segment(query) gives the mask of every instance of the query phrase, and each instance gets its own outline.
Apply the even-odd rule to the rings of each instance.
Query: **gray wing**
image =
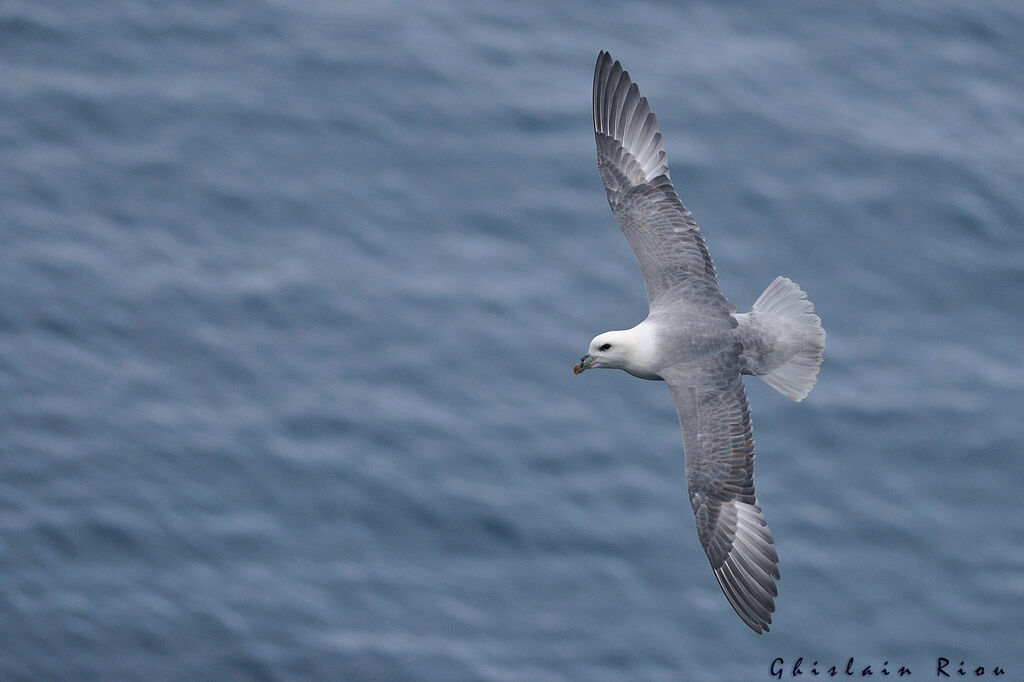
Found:
[[[649,304],[665,296],[684,280],[692,278],[703,280],[718,292],[718,286],[714,268],[698,226],[677,195],[670,180],[666,154],[655,116],[626,71],[603,50],[599,55],[595,69],[593,95],[593,111],[599,171],[606,188],[609,204],[639,263],[645,282]]]
[[[705,356],[700,367],[678,365],[662,373],[675,400],[683,435],[687,483],[698,536],[721,587],[732,606],[747,625],[759,633],[769,630],[777,589],[775,581],[780,577],[773,536],[756,499],[753,480],[754,446],[749,408],[739,370],[739,349],[735,347],[710,357]]]

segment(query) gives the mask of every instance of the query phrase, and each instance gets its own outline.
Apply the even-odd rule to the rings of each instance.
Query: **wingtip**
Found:
[[[605,151],[608,163],[618,166],[629,175],[628,184],[633,185],[648,182],[662,175],[668,177],[668,166],[662,137],[658,129],[657,120],[646,97],[641,94],[639,85],[633,81],[629,73],[618,60],[613,60],[609,52],[600,50],[595,68],[593,87],[593,118],[594,130],[598,137],[598,147],[602,145],[602,135],[611,140],[603,143],[611,146]],[[636,168],[628,169],[632,162],[636,163]],[[599,163],[601,155],[599,148]]]

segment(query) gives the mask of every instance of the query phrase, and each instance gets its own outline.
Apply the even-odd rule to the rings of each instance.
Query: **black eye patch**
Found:
[[[606,343],[602,345],[599,348],[600,351],[606,351],[610,349],[611,348],[611,344],[610,343]]]

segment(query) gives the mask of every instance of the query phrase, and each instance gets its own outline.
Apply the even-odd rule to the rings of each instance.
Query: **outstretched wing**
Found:
[[[666,154],[655,116],[626,71],[603,50],[599,55],[595,69],[593,96],[593,109],[599,171],[605,185],[610,206],[639,263],[645,281],[649,305],[664,297],[689,278],[703,279],[717,292],[718,287],[714,268],[698,226],[677,195],[670,180]]]
[[[738,348],[732,348],[718,354],[716,358],[703,357],[701,366],[676,366],[662,373],[674,398],[683,434],[687,483],[698,536],[723,591],[733,607],[746,624],[759,633],[769,630],[777,589],[775,581],[780,577],[773,536],[755,496],[753,476],[754,446],[749,408],[740,373]]]

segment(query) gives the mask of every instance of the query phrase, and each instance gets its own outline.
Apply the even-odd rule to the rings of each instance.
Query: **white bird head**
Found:
[[[601,368],[622,369],[638,377],[648,379],[660,379],[656,372],[655,361],[656,354],[655,336],[649,324],[643,323],[629,330],[609,331],[598,335],[591,341],[588,352],[573,368],[575,375],[592,368]]]
[[[632,344],[627,331],[609,331],[599,335],[591,341],[588,352],[573,368],[574,374],[579,374],[588,369],[595,368],[625,368],[629,363],[630,351]]]

